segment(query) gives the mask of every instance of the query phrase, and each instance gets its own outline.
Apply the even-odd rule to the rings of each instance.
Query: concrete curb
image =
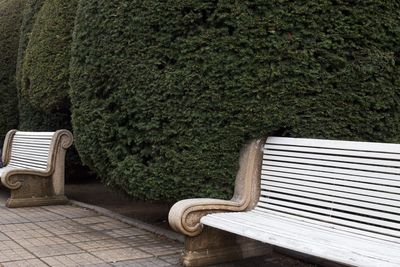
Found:
[[[112,218],[127,224],[147,231],[179,242],[184,243],[184,236],[169,230],[158,227],[138,220],[124,216],[104,208],[74,200],[69,200],[69,204],[92,210],[98,213]]]

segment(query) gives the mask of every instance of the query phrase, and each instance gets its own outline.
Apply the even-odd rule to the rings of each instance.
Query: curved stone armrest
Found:
[[[51,171],[44,171],[28,169],[23,169],[13,168],[11,169],[5,170],[1,175],[1,181],[3,185],[10,189],[14,190],[20,188],[22,184],[20,181],[11,179],[13,178],[13,177],[21,175],[28,175],[44,177],[50,177],[51,175]]]
[[[200,222],[201,217],[211,213],[231,211],[241,211],[245,208],[242,203],[230,200],[211,199],[205,198],[199,198],[195,199],[187,199],[177,202],[171,209],[169,213],[169,224],[174,230],[182,233],[189,236],[195,236],[201,233],[202,229]]]
[[[227,200],[203,198],[182,200],[174,204],[169,213],[169,223],[174,230],[182,233],[188,236],[198,236],[202,231],[202,226],[200,222],[201,217],[211,213],[222,212],[235,212],[249,210],[255,206],[259,198],[260,190],[260,179],[262,156],[262,151],[265,140],[264,139],[253,140],[243,148],[240,155],[239,170],[237,174],[235,185],[235,194],[231,200]]]

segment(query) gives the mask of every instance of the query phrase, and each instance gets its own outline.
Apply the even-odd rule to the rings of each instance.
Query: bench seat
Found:
[[[341,262],[353,266],[369,266],[373,267],[380,266],[391,267],[400,266],[400,243],[392,241],[388,238],[383,237],[379,240],[369,237],[368,232],[361,234],[352,233],[352,229],[333,229],[329,223],[323,223],[316,221],[302,221],[293,217],[291,218],[271,213],[253,210],[255,211],[211,214],[203,217],[200,222],[206,225],[271,244],[280,247],[319,257]]]
[[[205,263],[217,263],[219,259],[230,260],[243,258],[249,255],[241,253],[245,245],[230,236],[230,243],[224,243],[217,238],[216,233],[208,234],[209,229],[214,229],[299,253],[345,265],[369,267],[375,266],[384,267],[400,266],[400,144],[276,137],[270,137],[265,140],[254,140],[242,151],[239,171],[236,179],[235,194],[230,201],[206,199],[189,199],[178,202],[171,208],[169,222],[174,229],[187,235],[187,239],[183,261],[187,266],[198,266]],[[221,246],[231,253],[222,258],[220,250],[212,250]],[[262,255],[262,248],[253,250],[252,254]]]

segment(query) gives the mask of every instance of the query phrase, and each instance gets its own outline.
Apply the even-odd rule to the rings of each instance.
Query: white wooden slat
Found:
[[[395,229],[399,227],[399,223],[392,222],[363,216],[329,209],[329,207],[325,208],[316,207],[297,203],[289,203],[284,201],[273,199],[265,199],[264,201],[260,201],[256,206],[261,207],[268,208],[268,205],[272,204],[280,207],[275,207],[275,209],[286,208],[309,211],[309,216],[315,216],[311,212],[317,213],[321,214],[326,215],[331,218],[330,220],[340,219],[344,225],[350,224],[348,222],[354,221],[361,222],[361,223],[378,225],[386,227]],[[381,231],[387,231],[390,229],[380,227]],[[400,237],[400,231],[396,231],[398,236]],[[336,217],[330,217],[334,215]]]
[[[345,198],[352,200],[358,199],[357,200],[375,203],[396,207],[400,207],[399,201],[393,200],[377,197],[362,195],[360,195],[349,192],[334,191],[329,189],[324,189],[311,187],[302,185],[298,185],[271,181],[262,181],[261,190],[268,190],[272,187],[291,189],[298,191],[302,194],[308,192],[316,193],[321,194],[328,195],[332,196],[333,195],[338,197]]]
[[[279,193],[272,192],[268,192],[265,197],[260,197],[259,201],[264,202],[268,202],[268,198],[281,199],[282,201],[289,202],[285,205],[291,206],[291,201],[293,201],[308,205],[308,204],[313,205],[324,207],[329,207],[335,211],[347,213],[348,212],[357,214],[361,216],[371,216],[380,219],[386,219],[394,221],[398,223],[400,222],[400,215],[384,212],[373,210],[366,208],[354,207],[350,205],[346,205],[338,203],[329,202],[319,199],[315,199],[300,197],[299,196],[287,195]]]
[[[339,239],[331,235],[324,235],[319,232],[310,235],[298,236],[290,236],[286,235],[284,230],[279,232],[271,226],[271,231],[268,230],[268,224],[261,227],[256,226],[249,229],[249,227],[240,223],[222,218],[213,219],[212,215],[209,215],[202,218],[201,222],[210,226],[224,230],[230,229],[231,232],[278,246],[283,247],[304,253],[348,264],[355,266],[374,267],[378,266],[393,267],[397,265],[399,261],[397,257],[390,259],[393,263],[389,263],[386,259],[379,260],[382,255],[372,253],[372,255],[366,251],[362,253],[359,249],[355,251],[344,245],[354,243],[350,237],[343,240],[336,240]],[[384,251],[393,250],[393,247],[387,246],[387,250]],[[301,233],[302,228],[297,231]],[[329,238],[334,239],[329,242]],[[342,246],[337,246],[338,242]]]
[[[274,212],[279,213],[283,215],[297,216],[298,220],[307,221],[319,221],[324,222],[329,224],[331,228],[335,228],[339,229],[344,227],[349,228],[349,232],[353,228],[359,231],[359,230],[367,232],[372,234],[385,235],[393,237],[398,239],[400,236],[400,232],[389,228],[385,228],[377,226],[339,218],[332,217],[328,215],[313,213],[297,209],[285,207],[278,206],[273,204],[268,204],[262,203],[262,206],[259,205],[253,210],[261,212]]]
[[[38,163],[36,164],[47,164],[47,158],[43,159],[36,159],[20,157],[11,157],[10,162],[16,161],[17,163],[18,161],[25,162],[34,164]]]
[[[334,202],[339,203],[361,207],[384,211],[399,214],[400,216],[400,204],[398,207],[386,205],[382,204],[372,203],[370,199],[367,199],[370,201],[365,201],[365,199],[357,197],[357,199],[349,199],[344,197],[340,195],[335,194],[335,196],[330,195],[326,195],[320,192],[316,192],[312,190],[314,192],[310,192],[299,190],[294,189],[296,188],[286,188],[274,186],[268,186],[267,189],[261,190],[261,196],[268,196],[269,192],[279,192],[288,195],[294,195],[301,196],[309,198],[320,199],[330,202]],[[349,195],[350,197],[354,197],[354,195]],[[379,201],[379,199],[375,199],[375,201]]]
[[[35,160],[42,161],[46,161],[47,163],[48,157],[47,155],[43,155],[31,154],[33,153],[28,154],[13,152],[11,156],[11,158],[19,158],[28,160],[37,161]]]
[[[268,155],[264,155],[263,159],[269,161],[278,161],[285,162],[296,163],[321,166],[334,167],[344,169],[348,169],[368,171],[375,172],[390,173],[400,175],[400,169],[398,168],[383,167],[379,166],[370,165],[366,165],[351,163],[336,162],[330,161],[320,160],[308,159],[289,157],[285,157]]]
[[[47,159],[36,160],[30,159],[28,157],[28,159],[20,157],[11,157],[10,162],[25,162],[31,164],[36,164],[47,165]]]
[[[330,162],[331,161],[347,163],[357,163],[361,164],[381,166],[396,167],[400,167],[400,161],[389,160],[365,158],[361,158],[356,156],[351,157],[345,156],[335,156],[323,154],[308,153],[298,152],[294,152],[271,150],[264,150],[264,155],[278,156],[287,157],[301,158],[306,159],[313,159],[322,160]]]
[[[320,166],[303,164],[284,162],[274,161],[270,161],[264,160],[263,163],[262,169],[267,169],[271,166],[282,167],[290,169],[309,170],[313,171],[317,171],[333,173],[358,176],[392,180],[399,181],[400,177],[399,175],[384,173],[374,172],[359,170],[344,169],[338,168],[333,168],[325,166]]]
[[[389,186],[400,186],[400,179],[396,180],[390,180],[379,178],[375,178],[360,176],[342,174],[326,172],[300,169],[271,166],[265,166],[265,169],[262,170],[263,173],[269,171],[273,171],[283,173],[287,173],[312,176],[328,178],[338,180],[342,180],[353,181],[363,183],[383,185],[382,184]]]
[[[247,212],[224,213],[212,214],[207,216],[216,219],[223,219],[227,221],[233,221],[243,225],[259,228],[263,228],[268,227],[269,231],[278,233],[280,232],[288,238],[293,237],[299,237],[305,234],[317,242],[332,246],[343,247],[342,243],[331,243],[330,241],[342,238],[353,241],[349,245],[353,251],[363,252],[367,252],[372,254],[379,253],[380,255],[385,254],[385,257],[400,257],[399,253],[393,247],[400,249],[400,239],[394,239],[394,242],[385,240],[376,240],[362,234],[358,235],[338,229],[333,229],[322,224],[301,222],[292,220],[284,217],[280,217],[268,214],[262,214],[252,211]],[[378,252],[386,245],[392,248],[382,253]],[[334,233],[338,238],[328,237]]]
[[[399,238],[397,237],[373,231],[370,228],[366,229],[360,229],[355,225],[345,226],[338,224],[333,224],[330,222],[325,221],[320,218],[317,219],[304,217],[301,215],[292,214],[288,212],[284,213],[277,211],[260,207],[256,207],[249,212],[253,213],[257,213],[267,219],[272,216],[283,218],[286,220],[290,220],[296,223],[300,224],[313,225],[317,228],[322,227],[331,229],[332,231],[336,229],[343,232],[359,236],[372,238],[377,242],[384,241],[388,241],[392,242],[399,243]]]
[[[28,165],[19,163],[11,163],[8,165],[7,166],[19,168],[24,169],[28,169],[39,170],[41,171],[46,169],[47,168],[42,168]]]
[[[318,148],[310,147],[294,146],[282,145],[266,144],[264,147],[264,151],[271,150],[292,151],[297,152],[295,151],[306,153],[323,154],[330,155],[353,156],[362,158],[383,159],[388,160],[386,159],[393,160],[400,160],[400,154],[390,153],[385,153],[367,152],[355,150],[343,150],[331,148]]]
[[[400,194],[400,180],[396,186],[391,186],[372,184],[365,183],[352,181],[342,180],[338,179],[321,177],[317,176],[313,176],[298,174],[270,171],[266,170],[262,170],[262,179],[269,179],[270,176],[275,177],[279,177],[292,179],[297,180],[302,180],[322,183],[323,184],[332,184],[344,186],[360,188],[368,190],[384,191],[389,193]]]
[[[37,144],[13,144],[12,147],[17,147],[26,149],[35,148],[49,149],[50,146],[49,145]]]
[[[50,146],[51,142],[51,140],[42,140],[38,141],[32,140],[27,141],[17,140],[13,140],[13,144],[26,145],[34,144]]]
[[[42,136],[38,135],[34,136],[18,135],[19,134],[15,135],[14,135],[13,139],[17,139],[32,140],[50,140],[52,139],[54,135],[40,135]]]
[[[18,151],[22,153],[31,153],[29,152],[44,154],[42,153],[47,153],[48,155],[49,149],[50,148],[29,148],[29,149],[25,147],[17,146],[12,146],[11,151]]]
[[[11,151],[11,153],[15,153],[24,154],[28,153],[32,155],[37,155],[39,156],[46,155],[46,157],[48,156],[49,152],[49,150],[32,150],[34,149],[29,150],[25,150],[18,148],[13,147]]]
[[[331,190],[331,195],[335,195],[337,191],[351,193],[357,195],[372,196],[372,197],[389,199],[399,201],[399,195],[384,192],[354,188],[337,185],[319,183],[301,180],[295,180],[287,178],[271,176],[268,176],[268,178],[264,177],[260,184],[268,186],[269,181],[278,182],[284,184],[288,184],[301,185],[310,187],[310,189],[314,190],[314,188],[319,188],[324,189]],[[263,189],[267,189],[267,187],[263,187]]]
[[[347,141],[317,139],[294,138],[282,137],[269,137],[265,143],[269,144],[288,145],[299,146],[313,147],[328,148],[350,150],[355,150],[376,152],[400,154],[400,145],[398,144],[379,143],[371,142]]]
[[[47,161],[32,161],[21,159],[12,159],[11,161],[10,159],[10,164],[18,163],[21,164],[26,164],[32,166],[38,167],[42,167],[46,168],[47,166]]]
[[[48,157],[48,155],[40,155],[31,153],[27,154],[28,153],[22,153],[14,152],[11,154],[11,158],[21,158],[31,160],[47,161]]]
[[[9,164],[10,165],[15,165],[17,164],[21,166],[23,165],[24,166],[39,168],[43,168],[43,169],[47,168],[47,163],[37,162],[29,162],[21,160],[11,160]]]
[[[29,139],[49,139],[53,138],[54,134],[55,133],[48,135],[21,135],[17,133],[18,134],[14,135],[13,140],[14,138]]]
[[[55,132],[29,132],[19,131],[17,132],[16,132],[14,136],[28,136],[32,138],[34,138],[36,136],[43,136],[47,137],[49,136],[53,136]]]

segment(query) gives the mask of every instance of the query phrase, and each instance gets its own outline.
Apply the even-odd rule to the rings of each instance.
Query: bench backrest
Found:
[[[264,149],[263,162],[261,178],[261,193],[259,202],[255,209],[261,212],[266,212],[325,225],[367,235],[385,239],[400,239],[400,145],[394,144],[324,140],[271,137],[266,142]]]
[[[54,132],[25,132],[17,131],[13,137],[11,144],[11,155],[8,166],[11,167],[39,170],[46,170],[48,166],[49,157],[51,145],[54,134]]]

